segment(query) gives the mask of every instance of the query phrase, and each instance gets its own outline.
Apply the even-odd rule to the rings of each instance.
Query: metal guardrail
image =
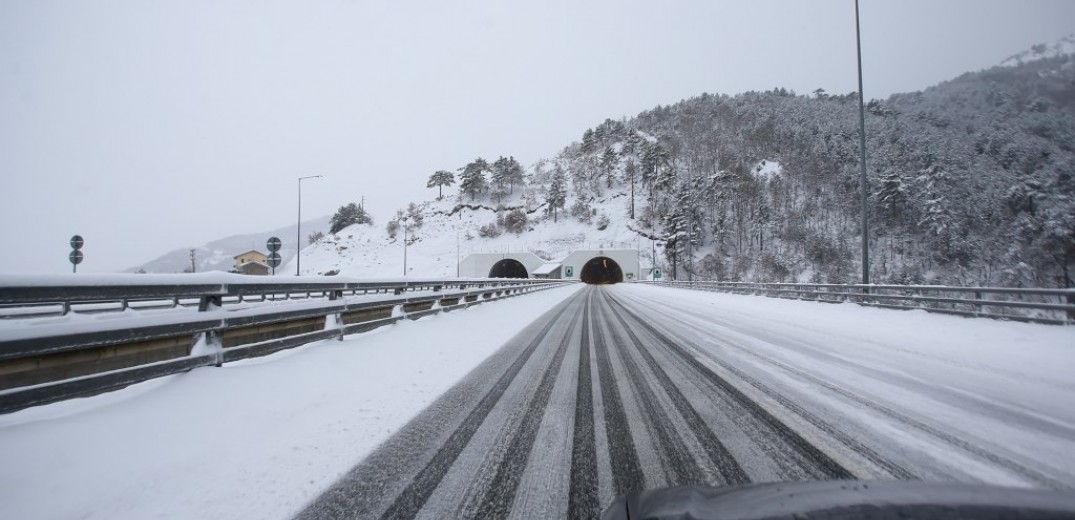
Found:
[[[852,302],[860,305],[903,310],[918,310],[971,317],[982,317],[1051,324],[1075,324],[1075,289],[1062,289],[928,286],[922,285],[884,285],[732,282],[697,281],[651,281],[646,283],[664,286],[740,294],[747,294],[790,299],[827,302]]]
[[[391,293],[398,295],[408,292],[428,290],[436,292],[446,287],[464,289],[527,283],[540,283],[544,280],[481,279],[357,281],[339,280],[311,282],[241,280],[243,275],[225,275],[219,283],[177,283],[173,275],[164,275],[153,283],[77,285],[34,283],[0,285],[0,318],[22,318],[53,315],[65,315],[70,312],[92,313],[133,309],[151,309],[231,304],[253,301],[269,301],[365,294]],[[155,277],[140,275],[143,279]],[[212,275],[209,279],[222,277]]]
[[[175,284],[175,279],[164,278],[159,283],[70,286],[45,283],[0,286],[0,316],[7,317],[0,328],[0,413],[108,391],[151,379],[201,367],[265,355],[315,341],[336,338],[409,319],[563,285],[561,280],[460,279],[405,281],[250,282],[231,276],[222,283]],[[105,321],[78,317],[80,305],[88,313],[120,311]],[[152,305],[136,307],[133,302],[147,302]]]

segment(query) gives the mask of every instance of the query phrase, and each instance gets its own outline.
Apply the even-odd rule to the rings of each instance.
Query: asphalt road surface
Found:
[[[658,305],[621,286],[587,286],[535,322],[398,432],[298,515],[301,519],[388,518],[595,518],[616,496],[629,491],[687,484],[727,485],[760,482],[855,478],[967,480],[967,473],[983,467],[1022,485],[1071,490],[1072,476],[962,437],[944,425],[877,401],[733,338],[719,345],[727,355],[715,355],[715,346],[698,338],[713,336],[704,319],[677,321],[667,303]],[[845,404],[855,416],[870,415],[875,426],[850,423],[817,402],[799,399],[795,385],[807,385]],[[1065,440],[1075,439],[1075,428],[1039,419],[1040,427]],[[915,443],[932,446],[924,453],[952,453],[951,461],[907,449]],[[885,425],[897,425],[901,441],[894,442],[883,433]],[[877,373],[877,379],[899,378],[899,374]],[[1029,414],[1012,420],[1033,421]]]

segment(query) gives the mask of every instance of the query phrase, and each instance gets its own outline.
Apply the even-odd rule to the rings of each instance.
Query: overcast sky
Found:
[[[513,155],[526,165],[554,154],[605,118],[619,118],[706,92],[732,94],[781,86],[805,94],[821,87],[834,94],[856,91],[853,0],[740,1],[363,1],[5,0],[0,3],[0,235],[0,273],[70,272],[68,238],[78,232],[86,238],[84,271],[114,271],[138,265],[172,249],[198,245],[233,234],[259,232],[287,225],[296,219],[296,177],[323,173],[326,178],[303,181],[303,216],[322,216],[364,196],[379,226],[398,207],[436,195],[424,183],[435,169],[454,170],[475,158]],[[922,89],[965,72],[987,68],[1034,44],[1052,42],[1075,31],[1075,1],[863,0],[861,7],[866,98]]]

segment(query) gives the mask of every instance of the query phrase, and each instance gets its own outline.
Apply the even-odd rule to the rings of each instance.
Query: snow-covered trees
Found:
[[[432,174],[427,183],[427,188],[438,187],[438,200],[443,198],[442,190],[444,186],[451,186],[455,181],[454,174],[448,171],[440,170]]]
[[[807,97],[782,89],[729,96],[706,95],[646,111],[630,121],[606,121],[589,130],[556,159],[573,187],[572,215],[592,220],[591,201],[635,190],[638,183],[646,196],[626,201],[625,212],[665,242],[668,263],[687,264],[684,234],[689,223],[698,221],[689,234],[698,238],[696,258],[709,258],[696,272],[758,280],[801,279],[822,282],[855,282],[860,271],[857,95],[817,91]],[[869,102],[866,118],[872,279],[879,282],[1002,283],[1054,286],[1071,285],[1075,261],[1075,125],[1075,57],[1063,56],[1027,64],[967,74],[928,90]],[[686,177],[699,180],[691,185],[693,214],[688,218],[683,195]],[[784,168],[778,175],[764,162],[772,160]],[[545,206],[552,215],[563,206]]]
[[[470,196],[472,201],[487,190],[487,182],[485,174],[489,169],[488,163],[480,157],[460,169],[460,191],[465,194]]]
[[[522,233],[527,230],[529,220],[525,212],[519,209],[514,209],[503,214],[500,220],[502,226],[505,231],[517,234]]]
[[[339,208],[339,210],[330,218],[330,234],[334,234],[347,227],[356,224],[372,224],[372,220],[362,207],[357,204],[352,202]]]
[[[564,209],[566,202],[565,177],[563,170],[557,169],[553,174],[551,183],[548,188],[546,195],[546,212],[552,214],[555,223],[557,220],[557,210]]]
[[[493,164],[490,169],[491,173],[490,180],[493,187],[494,193],[498,198],[498,204],[501,198],[505,193],[505,186],[507,189],[507,194],[514,194],[514,185],[523,183],[524,177],[524,173],[523,169],[513,156],[506,158],[501,155]]]

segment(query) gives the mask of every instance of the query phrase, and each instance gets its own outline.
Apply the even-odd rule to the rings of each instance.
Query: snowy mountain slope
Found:
[[[408,244],[406,254],[407,276],[436,277],[453,277],[457,275],[457,261],[472,253],[532,252],[547,260],[561,258],[573,250],[587,248],[642,249],[641,265],[649,267],[652,250],[650,240],[631,230],[629,219],[625,218],[627,198],[622,192],[595,201],[593,205],[598,215],[609,215],[610,224],[602,230],[566,215],[560,215],[556,222],[545,216],[542,208],[532,208],[526,232],[519,234],[504,232],[498,237],[482,237],[479,229],[497,220],[495,209],[482,203],[458,202],[455,195],[419,204],[423,221],[420,227],[408,227]],[[346,228],[335,235],[327,235],[322,241],[303,250],[302,265],[303,274],[324,274],[333,270],[342,275],[357,277],[388,277],[404,275],[404,236],[402,227],[395,238],[390,237],[383,224],[366,225],[358,224]],[[525,207],[525,197],[519,196],[502,200],[506,207]],[[294,260],[290,260],[283,272],[294,271]],[[390,219],[374,218],[375,222],[383,223]]]
[[[407,275],[454,276],[457,259],[473,252],[530,251],[551,260],[574,249],[596,247],[636,248],[648,266],[652,258],[671,277],[753,281],[842,283],[859,282],[861,270],[857,95],[799,95],[782,89],[729,96],[708,94],[648,110],[631,119],[603,121],[553,157],[530,166],[520,185],[492,187],[490,178],[473,184],[473,166],[479,162],[491,178],[497,169],[480,160],[462,167],[443,200],[418,204],[406,221],[422,220],[407,251]],[[1063,54],[1075,37],[1042,49],[1031,49],[1012,65],[963,75],[920,92],[900,94],[867,104],[867,169],[871,282],[1066,287],[1075,285],[1075,107],[1075,55]],[[341,271],[353,277],[403,275],[403,236],[391,237],[382,224],[376,227],[354,226],[304,251],[303,266],[310,273]],[[526,225],[516,234],[512,230],[516,206],[526,212]],[[554,196],[552,186],[562,186],[562,196]],[[547,210],[557,201],[556,218]]]
[[[1075,54],[1075,33],[1050,44],[1038,44],[1027,50],[1014,55],[1001,62],[1000,66],[1008,67],[1020,65],[1034,61],[1066,55]]]
[[[281,238],[283,245],[280,252],[285,261],[293,257],[295,252],[294,244],[296,233],[296,225],[258,233],[236,235],[212,241],[195,249],[196,265],[197,272],[214,271],[228,271],[233,267],[234,257],[252,249],[267,253],[265,244],[268,238],[274,236]],[[190,248],[183,248],[172,251],[144,264],[130,268],[126,272],[168,273],[183,272],[190,268]],[[329,229],[328,215],[302,222],[303,241],[311,233],[318,230],[324,232]]]

